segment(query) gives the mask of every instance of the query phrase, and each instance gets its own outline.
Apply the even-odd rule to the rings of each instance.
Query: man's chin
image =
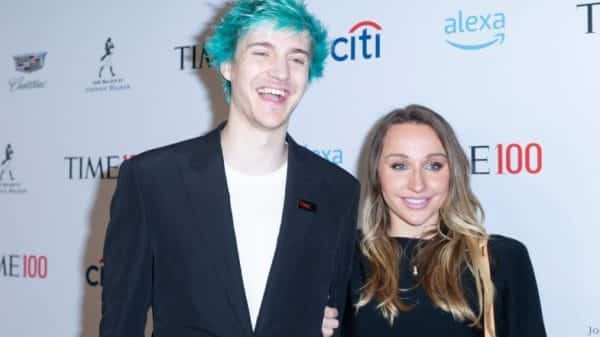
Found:
[[[287,120],[281,122],[265,123],[258,123],[258,127],[263,130],[265,131],[272,132],[277,132],[283,130],[287,130],[287,126],[288,126]]]
[[[255,123],[260,129],[271,131],[278,131],[282,129],[287,129],[288,124],[290,115],[284,116],[274,116],[271,118],[259,120],[256,120]]]

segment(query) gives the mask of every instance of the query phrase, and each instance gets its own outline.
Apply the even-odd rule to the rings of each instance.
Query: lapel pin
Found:
[[[317,205],[314,203],[310,201],[302,199],[301,198],[298,202],[298,208],[305,210],[305,211],[316,212],[317,208]]]

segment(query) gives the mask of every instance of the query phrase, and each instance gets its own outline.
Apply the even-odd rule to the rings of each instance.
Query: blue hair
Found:
[[[211,60],[211,65],[218,70],[222,63],[229,62],[234,58],[237,44],[242,37],[251,29],[259,24],[266,22],[273,22],[275,29],[291,29],[298,32],[307,31],[311,39],[311,52],[308,78],[309,82],[323,75],[324,63],[328,53],[326,29],[314,15],[308,12],[304,1],[298,0],[239,0],[234,2],[233,6],[225,15],[215,29],[214,33],[208,40],[205,46],[206,51]],[[223,84],[226,98],[229,102],[231,92],[231,83],[223,77]]]

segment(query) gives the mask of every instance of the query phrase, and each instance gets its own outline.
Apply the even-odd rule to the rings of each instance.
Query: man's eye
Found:
[[[261,56],[266,56],[269,54],[265,51],[257,50],[252,52],[252,55]]]
[[[293,58],[293,62],[298,63],[296,64],[302,65],[306,64],[306,61],[302,58]]]

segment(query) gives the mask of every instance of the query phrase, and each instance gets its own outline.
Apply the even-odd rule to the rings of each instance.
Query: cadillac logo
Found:
[[[35,53],[18,55],[13,57],[14,58],[16,70],[21,72],[30,73],[41,69],[44,65],[45,57],[47,54],[47,52],[42,52],[40,53]]]

